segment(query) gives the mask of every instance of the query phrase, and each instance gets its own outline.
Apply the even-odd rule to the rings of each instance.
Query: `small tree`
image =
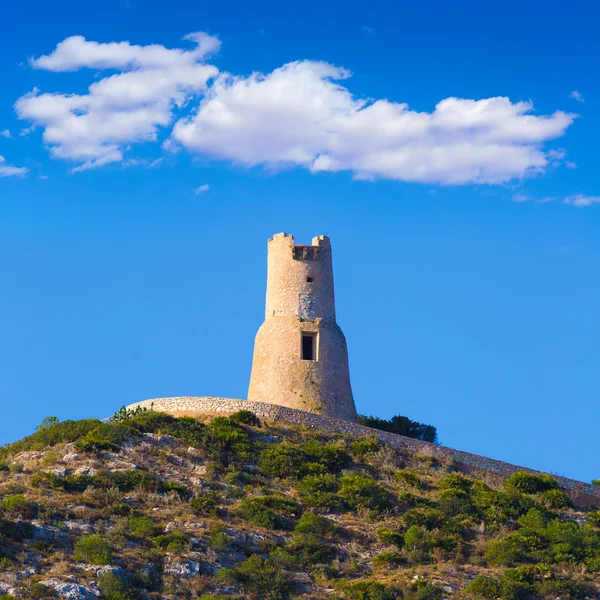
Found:
[[[46,416],[42,421],[36,428],[36,431],[39,432],[47,429],[59,423],[59,421],[58,417],[54,416]]]

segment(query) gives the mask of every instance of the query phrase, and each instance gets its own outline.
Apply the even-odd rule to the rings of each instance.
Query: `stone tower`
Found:
[[[336,324],[331,247],[328,236],[313,237],[312,245],[295,245],[293,235],[278,233],[268,240],[268,269],[265,319],[256,336],[248,400],[267,402],[354,422],[357,418],[350,382],[346,341],[341,328]]]

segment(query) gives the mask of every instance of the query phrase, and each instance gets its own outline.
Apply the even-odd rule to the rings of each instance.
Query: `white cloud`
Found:
[[[8,129],[4,130],[0,130],[0,137],[3,137],[9,139],[13,137]]]
[[[112,163],[142,164],[123,155],[133,143],[157,142],[161,128],[171,127],[176,108],[182,114],[193,98],[202,97],[197,110],[178,120],[162,148],[174,151],[181,146],[202,156],[228,160],[249,167],[260,165],[270,168],[301,166],[315,172],[351,171],[356,179],[382,178],[425,183],[457,184],[478,183],[501,183],[543,172],[550,166],[565,162],[565,151],[545,148],[544,144],[563,135],[577,115],[557,111],[547,116],[535,113],[531,102],[511,102],[508,98],[464,99],[450,97],[440,101],[430,113],[411,110],[408,105],[383,99],[367,100],[355,97],[343,83],[351,76],[347,70],[322,62],[304,61],[289,63],[266,75],[255,73],[247,77],[222,74],[206,62],[209,55],[217,51],[220,44],[217,38],[198,32],[184,38],[196,45],[191,49],[169,49],[160,45],[137,46],[126,42],[99,43],[76,36],[65,39],[49,55],[30,60],[31,67],[58,73],[85,70],[110,71],[90,85],[87,94],[41,93],[35,89],[14,104],[19,117],[31,121],[23,135],[40,126],[52,156],[76,162],[75,172]]]
[[[5,158],[2,156],[0,156],[0,178],[12,176],[23,176],[28,173],[28,169],[23,167],[17,167],[7,164]]]
[[[500,97],[477,100],[448,98],[438,103],[433,112],[419,112],[409,109],[407,104],[383,100],[368,101],[355,98],[340,82],[350,76],[346,70],[321,62],[303,61],[287,64],[267,75],[255,73],[248,77],[221,75],[213,84],[200,104],[197,113],[176,123],[171,138],[193,152],[216,158],[230,160],[246,166],[304,166],[313,172],[349,170],[359,179],[383,178],[416,182],[449,184],[498,183],[542,172],[562,155],[560,151],[544,151],[542,143],[563,135],[576,116],[559,111],[549,115],[536,115],[530,102],[511,103],[508,98]]]
[[[67,159],[80,163],[73,171],[79,171],[123,160],[123,151],[131,143],[156,141],[159,127],[167,127],[171,122],[174,108],[184,106],[190,98],[204,90],[209,79],[217,75],[218,69],[205,63],[207,55],[218,50],[220,43],[217,38],[201,33],[193,33],[184,38],[196,45],[191,50],[169,49],[159,45],[138,46],[127,43],[100,43],[87,40],[80,36],[71,37],[58,44],[52,54],[29,61],[34,68],[57,72],[76,71],[85,68],[97,70],[117,70],[116,74],[109,75],[91,84],[88,95],[41,93],[36,89],[19,99],[15,105],[18,116],[44,128],[43,138],[54,157]]]
[[[568,205],[571,205],[577,207],[588,207],[596,204],[600,204],[600,196],[591,196],[583,194],[578,193],[564,198],[563,202]]]
[[[208,191],[210,186],[208,184],[204,184],[194,189],[194,194],[196,195],[200,195]]]
[[[571,93],[570,91],[569,97],[579,102],[584,102],[584,99],[581,93],[577,91],[572,91]]]

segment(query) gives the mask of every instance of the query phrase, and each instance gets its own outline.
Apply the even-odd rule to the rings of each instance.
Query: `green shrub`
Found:
[[[253,445],[247,433],[236,423],[225,417],[216,417],[206,426],[204,436],[204,447],[214,459],[225,465],[229,464],[231,461],[236,462],[245,461],[250,458],[254,449]]]
[[[186,549],[189,543],[189,539],[188,536],[180,532],[177,531],[158,536],[153,539],[154,544],[164,550],[171,553],[179,553]]]
[[[61,477],[53,473],[43,472],[38,472],[33,475],[30,482],[33,487],[46,488],[60,490],[69,493],[79,493],[84,491],[89,487],[101,487],[101,482],[100,478],[87,475],[68,475]]]
[[[446,518],[450,518],[460,515],[475,515],[477,510],[473,503],[469,494],[459,489],[446,489],[442,491],[442,496],[438,504],[439,510],[443,513]]]
[[[596,480],[592,480],[591,484],[596,486],[600,486],[600,479],[594,479]]]
[[[149,408],[138,406],[133,409],[129,409],[123,406],[115,413],[114,413],[110,420],[114,422],[126,421],[131,419],[143,413],[149,412]]]
[[[309,533],[325,536],[334,532],[335,528],[334,524],[327,518],[317,514],[306,512],[300,518],[294,529],[295,532],[300,534]]]
[[[402,597],[400,589],[396,586],[389,586],[378,582],[364,581],[352,582],[342,579],[334,583],[335,590],[343,593],[344,598],[351,600],[395,600]]]
[[[306,506],[316,508],[333,511],[339,510],[343,504],[342,499],[338,496],[339,482],[337,478],[331,474],[325,474],[323,475],[309,475],[303,478],[297,488],[299,494]]]
[[[372,560],[374,567],[384,566],[397,565],[406,561],[397,550],[386,550],[374,556]]]
[[[122,578],[115,574],[110,572],[106,572],[98,577],[98,586],[100,590],[102,600],[133,600],[134,595]]]
[[[299,564],[303,566],[310,566],[318,564],[328,564],[332,561],[336,554],[336,548],[332,544],[328,543],[320,536],[313,533],[294,533],[292,537],[285,546],[285,550],[289,556],[293,557],[293,563]]]
[[[300,516],[301,512],[301,508],[299,504],[293,500],[278,496],[254,496],[243,499],[240,505],[238,511],[240,517],[258,526],[270,529],[283,529],[289,527],[289,519]]]
[[[407,600],[440,600],[444,597],[443,589],[435,585],[428,583],[419,581],[412,584],[405,596]]]
[[[510,476],[505,482],[505,488],[510,491],[514,491],[522,493],[535,494],[558,488],[558,483],[554,478],[546,474],[534,474],[524,471],[519,471]]]
[[[358,474],[350,474],[339,479],[340,488],[339,495],[350,508],[355,509],[369,510],[375,512],[382,512],[391,508],[391,504],[389,500],[387,491],[381,485],[369,478]]]
[[[438,527],[441,527],[445,519],[444,515],[440,510],[430,507],[416,507],[405,512],[401,519],[404,524],[408,527],[415,525],[431,530]]]
[[[293,580],[279,566],[271,561],[256,555],[252,555],[246,560],[238,564],[232,569],[220,569],[219,577],[228,581],[241,584],[245,589],[249,598],[260,600],[289,600],[293,587]]]
[[[377,530],[377,538],[382,542],[395,545],[399,548],[404,548],[404,536],[399,532],[385,527]]]
[[[36,427],[36,431],[38,432],[42,431],[59,424],[59,419],[55,416],[49,416],[44,418],[40,424]]]
[[[4,513],[7,516],[11,518],[16,518],[20,517],[26,519],[31,519],[35,517],[38,511],[38,507],[36,503],[28,500],[20,494],[6,496],[0,504],[0,508]]]
[[[378,452],[382,447],[382,445],[378,438],[374,436],[370,436],[365,438],[356,440],[352,442],[350,447],[352,454],[359,457],[363,457],[368,454]]]
[[[112,511],[114,515],[121,516],[130,516],[133,510],[131,506],[125,502],[120,502],[112,507]]]
[[[492,539],[487,545],[485,556],[490,565],[498,565],[511,566],[517,563],[523,562],[529,558],[530,544],[528,539],[519,533],[511,533],[500,539]]]
[[[86,562],[95,565],[108,565],[112,563],[112,550],[108,541],[97,534],[92,534],[81,537],[76,541],[74,549],[74,557],[76,561]]]
[[[239,410],[231,415],[229,418],[232,423],[244,424],[257,427],[261,427],[261,422],[259,418],[252,412],[248,410]]]
[[[270,477],[287,478],[292,477],[298,479],[311,474],[337,473],[352,461],[342,446],[336,443],[322,444],[312,439],[299,447],[286,442],[264,449],[260,456],[260,466],[263,474]]]
[[[228,535],[221,531],[218,531],[209,538],[209,544],[211,548],[217,552],[222,552],[229,548],[231,544],[231,539]]]
[[[397,481],[415,488],[419,489],[423,488],[423,484],[420,478],[415,474],[409,471],[403,470],[399,470],[394,473],[393,478]]]
[[[153,519],[147,516],[143,515],[141,516],[134,516],[129,519],[129,530],[134,535],[142,537],[152,537],[156,535],[159,529]]]
[[[545,506],[551,509],[557,509],[561,510],[573,507],[573,503],[569,497],[562,491],[558,489],[552,489],[540,493],[539,498]]]
[[[498,580],[492,577],[483,575],[477,575],[469,582],[465,589],[468,595],[477,598],[492,599],[497,598],[501,595],[502,585]]]
[[[583,600],[589,597],[593,597],[594,591],[590,589],[587,585],[572,580],[554,579],[547,579],[536,584],[535,589],[543,598],[559,598],[562,600]]]
[[[443,477],[439,482],[439,486],[441,490],[451,490],[457,492],[461,492],[468,494],[471,490],[473,486],[473,481],[470,479],[458,473],[451,473]]]
[[[202,492],[190,500],[190,505],[196,514],[201,515],[215,515],[218,513],[219,493],[213,490]]]

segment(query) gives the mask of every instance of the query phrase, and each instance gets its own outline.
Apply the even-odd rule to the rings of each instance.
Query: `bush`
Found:
[[[469,582],[465,589],[468,595],[477,598],[491,599],[498,598],[501,592],[502,587],[500,582],[496,579],[492,577],[483,575],[478,575]]]
[[[190,500],[190,505],[196,514],[201,515],[216,515],[218,512],[219,495],[215,490],[210,490],[199,494]]]
[[[349,600],[394,600],[402,597],[400,589],[396,586],[388,586],[382,583],[376,582],[361,581],[357,582],[349,582],[343,579],[335,582],[334,586],[336,590],[342,592],[345,598]]]
[[[444,597],[443,589],[435,585],[427,583],[415,582],[411,587],[405,597],[408,600],[440,600]]]
[[[304,513],[300,518],[294,529],[295,532],[303,534],[308,533],[325,536],[334,532],[335,528],[334,524],[328,518],[312,513]]]
[[[554,478],[546,474],[534,474],[524,471],[519,471],[510,476],[505,482],[505,488],[510,491],[514,491],[522,493],[535,494],[558,488],[558,483]]]
[[[171,553],[179,553],[186,549],[189,543],[189,539],[188,536],[180,532],[175,531],[170,533],[158,536],[152,540],[154,544],[164,550]]]
[[[350,447],[352,452],[355,456],[362,457],[370,453],[376,453],[381,449],[382,445],[378,438],[374,436],[371,436],[366,438],[353,441]]]
[[[376,417],[359,415],[358,422],[362,425],[389,432],[433,443],[437,443],[437,431],[435,427],[410,420],[406,417],[398,415],[389,420],[380,419]]]
[[[391,508],[391,504],[389,500],[387,491],[380,485],[371,479],[362,475],[355,474],[351,474],[340,478],[339,482],[340,486],[339,494],[349,508],[360,510],[367,510],[375,512],[382,512]]]
[[[221,531],[218,531],[211,536],[209,540],[209,544],[211,548],[217,552],[222,552],[231,546],[231,538]]]
[[[388,566],[402,564],[405,560],[400,553],[396,550],[388,550],[380,553],[374,556],[372,560],[374,567],[383,566]]]
[[[596,480],[592,480],[591,484],[596,486],[600,486],[600,479],[594,479]]]
[[[556,509],[560,510],[574,507],[573,503],[569,497],[562,491],[558,489],[552,489],[540,493],[539,498],[545,506],[551,509]]]
[[[95,565],[108,565],[112,563],[112,551],[109,542],[97,534],[91,534],[80,538],[75,542],[74,555],[75,560]]]
[[[322,475],[310,475],[303,478],[297,488],[303,502],[309,507],[335,511],[341,508],[343,503],[341,498],[338,496],[339,484],[338,480],[333,474],[326,474]]]
[[[231,415],[229,418],[232,423],[236,423],[259,427],[261,426],[261,422],[259,418],[252,412],[248,410],[240,410]]]
[[[258,526],[270,529],[283,529],[289,526],[289,519],[300,516],[302,511],[300,505],[293,500],[278,496],[256,496],[247,498],[242,501],[238,510],[240,517]]]
[[[377,530],[377,536],[380,541],[385,543],[392,544],[400,548],[404,548],[404,536],[399,532],[385,527]]]
[[[21,494],[17,494],[13,495],[10,495],[4,498],[0,504],[0,508],[4,513],[7,516],[11,518],[16,518],[20,517],[26,519],[31,519],[35,517],[38,511],[38,507],[36,503],[28,500]]]
[[[142,537],[153,537],[158,532],[158,528],[153,519],[143,515],[141,516],[134,516],[129,519],[129,530],[134,535]]]
[[[485,557],[490,565],[496,565],[511,566],[517,563],[523,562],[529,558],[529,551],[530,547],[529,540],[524,536],[518,533],[510,533],[503,538],[491,540],[488,544],[485,553]]]
[[[322,444],[316,441],[311,440],[299,447],[286,442],[264,449],[260,457],[260,466],[263,474],[270,477],[287,478],[292,477],[298,479],[311,474],[337,473],[352,461],[342,446],[336,443]]]
[[[102,600],[131,600],[135,597],[122,578],[111,572],[101,574],[98,578],[98,586],[100,590]]]
[[[286,544],[285,549],[286,553],[293,558],[292,563],[308,566],[319,564],[330,564],[336,554],[336,547],[324,541],[322,537],[313,533],[294,533],[292,539]]]
[[[238,564],[232,569],[220,569],[219,577],[228,581],[242,584],[248,594],[249,598],[269,600],[286,600],[290,597],[293,586],[292,579],[277,565],[271,561],[256,555],[252,555],[246,560]]]
[[[549,579],[538,583],[535,587],[537,592],[542,596],[546,598],[559,598],[562,600],[583,600],[589,597],[593,597],[594,591],[584,584],[575,581],[569,580]]]
[[[393,476],[394,479],[399,482],[415,488],[421,489],[423,486],[421,479],[415,474],[409,471],[404,470],[400,470],[395,472]]]

